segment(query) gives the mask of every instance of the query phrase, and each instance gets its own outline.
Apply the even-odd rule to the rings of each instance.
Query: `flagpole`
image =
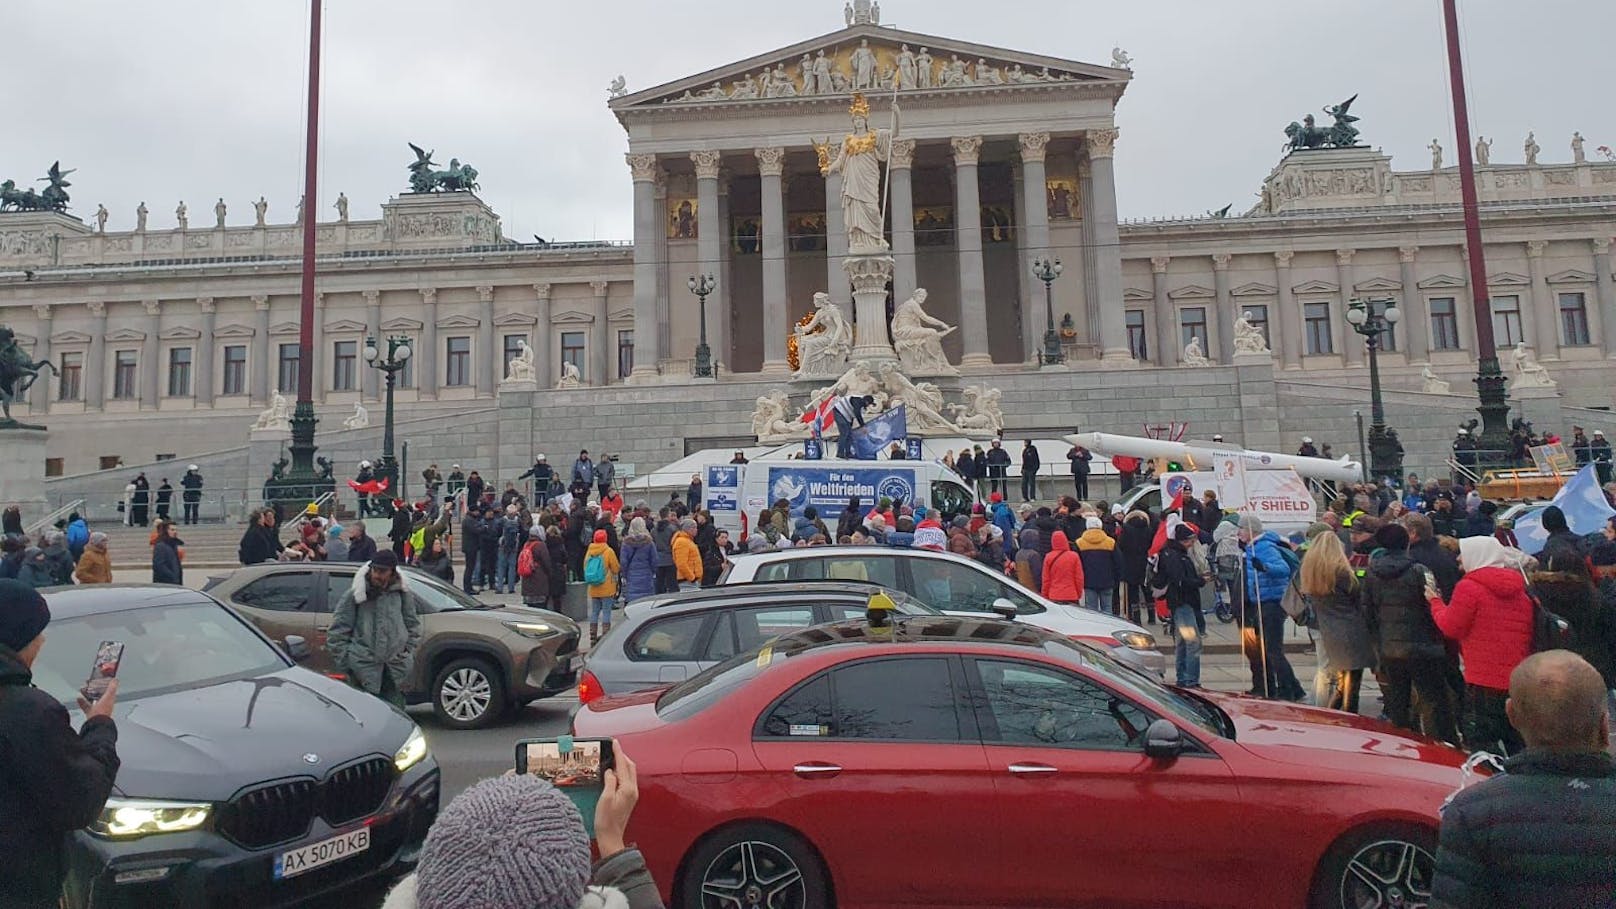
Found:
[[[899,126],[897,101],[901,80],[901,70],[895,69],[893,76],[893,89],[890,110],[889,146],[887,151],[886,176],[881,207],[881,220],[884,227],[891,191],[891,174],[893,162],[892,145],[897,139]]]

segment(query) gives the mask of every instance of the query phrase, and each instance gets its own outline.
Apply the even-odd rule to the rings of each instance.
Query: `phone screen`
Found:
[[[519,741],[516,745],[516,773],[533,774],[550,782],[570,798],[579,810],[589,836],[594,837],[594,816],[596,805],[603,790],[605,771],[614,767],[612,743],[609,739],[576,739],[570,736],[563,736],[553,739],[532,739]]]
[[[103,695],[112,680],[116,677],[125,645],[121,642],[111,641],[104,641],[99,645],[90,674],[81,693],[92,704]]]

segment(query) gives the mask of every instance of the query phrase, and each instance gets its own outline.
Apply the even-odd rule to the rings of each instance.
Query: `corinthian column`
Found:
[[[1050,136],[1047,132],[1019,134],[1018,140],[1023,168],[1022,179],[1023,195],[1022,204],[1024,228],[1021,239],[1027,262],[1021,263],[1024,269],[1030,268],[1030,260],[1051,256],[1049,249],[1050,238],[1047,195],[1046,154]],[[1039,322],[1035,317],[1038,282],[1027,280],[1025,270],[1019,284],[1023,289],[1021,304],[1024,360],[1036,361],[1041,348]]]
[[[608,350],[612,347],[608,322],[608,300],[609,282],[598,280],[590,283],[593,294],[591,311],[594,325],[595,343],[589,344],[589,382],[594,385],[604,387],[610,383]]]
[[[1216,316],[1218,331],[1217,360],[1228,365],[1233,362],[1234,308],[1229,285],[1228,268],[1233,256],[1226,254],[1215,254],[1212,256],[1214,273]]]
[[[727,297],[727,283],[723,281],[721,255],[724,233],[720,215],[719,184],[721,153],[717,151],[698,151],[690,153],[690,157],[695,166],[697,185],[698,256],[700,274],[712,275],[718,282],[716,289],[708,298],[708,323],[706,330],[717,352],[713,359],[727,362],[728,358],[722,344],[723,336],[719,326]]]
[[[437,331],[438,313],[437,288],[423,288],[419,290],[422,300],[422,332],[416,353],[415,379],[419,399],[436,399],[439,387],[439,371],[437,367],[438,340]],[[380,295],[374,291],[366,291],[367,302]],[[375,331],[379,344],[381,340],[378,327]],[[369,369],[366,373],[377,374],[379,370]],[[379,327],[379,306],[375,320]],[[380,350],[387,349],[383,345]]]
[[[1425,302],[1419,292],[1416,268],[1417,246],[1401,246],[1399,250],[1401,293],[1400,307],[1404,316],[1401,323],[1404,328],[1403,341],[1410,363],[1429,362],[1429,318]]]
[[[1279,345],[1284,369],[1299,369],[1302,345],[1301,322],[1293,292],[1291,265],[1294,255],[1292,251],[1274,252],[1279,333]]]
[[[53,326],[52,310],[50,304],[35,304],[34,309],[37,321],[36,332],[38,339],[30,355],[36,360],[50,362],[52,358],[51,337]],[[30,412],[34,414],[43,414],[48,412],[51,398],[51,380],[37,378],[29,393]]]
[[[753,150],[760,172],[762,280],[761,321],[763,336],[762,372],[772,374],[783,374],[789,371],[786,350],[786,337],[788,320],[786,238],[783,189],[784,147],[768,147]]]
[[[657,310],[658,265],[657,248],[662,239],[661,220],[658,216],[656,197],[656,179],[659,168],[655,154],[632,154],[625,156],[633,177],[634,205],[634,301],[633,305],[635,354],[631,382],[654,382],[659,376],[659,324]],[[536,356],[542,358],[543,365],[538,367],[543,387],[549,387],[557,378],[548,371],[550,351],[549,328],[549,285],[535,285],[535,292],[542,286],[545,290],[538,295],[544,312],[538,328],[541,344]]]
[[[552,349],[554,345],[551,322],[551,285],[546,283],[532,285],[535,296],[535,310],[534,367],[541,389],[552,387],[558,378],[551,371]],[[642,327],[638,281],[636,281],[634,375],[641,375],[640,362],[642,351],[641,331]],[[655,335],[654,280],[650,296],[650,334],[646,336],[653,355],[656,348]],[[648,374],[655,377],[656,373],[654,366]]]
[[[890,144],[890,180],[891,200],[890,217],[894,266],[893,291],[895,300],[902,301],[912,295],[918,284],[915,248],[914,215],[912,189],[913,159],[916,143],[914,139],[896,139]]]
[[[1543,255],[1547,246],[1547,241],[1528,241],[1526,245],[1531,283],[1529,301],[1533,311],[1533,332],[1532,345],[1539,359],[1559,359],[1560,355],[1557,304],[1546,282]]]
[[[253,405],[268,404],[270,392],[270,380],[271,344],[269,335],[270,313],[270,299],[264,295],[256,295],[251,298],[255,309],[255,329],[251,370],[251,394],[250,401]]]
[[[477,391],[478,396],[493,396],[497,380],[503,377],[503,351],[496,346],[494,319],[493,287],[489,284],[475,287],[479,300],[479,313]]]
[[[104,302],[92,301],[86,305],[93,319],[90,343],[86,366],[85,389],[86,409],[92,411],[99,411],[104,408],[105,394],[105,338],[107,330],[107,314]]]
[[[1354,297],[1354,271],[1352,265],[1356,250],[1348,249],[1336,250],[1337,268],[1337,280],[1340,287],[1340,311],[1332,321],[1333,325],[1332,334],[1341,333],[1349,301]],[[1350,366],[1363,366],[1365,357],[1365,343],[1363,338],[1351,329],[1349,322],[1344,333],[1346,363]]]
[[[1616,357],[1616,289],[1613,284],[1610,238],[1601,237],[1592,241],[1592,247],[1597,294],[1600,314],[1603,349],[1607,357]]]
[[[160,404],[161,387],[160,380],[162,369],[160,336],[161,306],[158,300],[146,300],[142,302],[146,317],[146,336],[141,349],[140,404],[142,409],[157,409]]]
[[[1122,290],[1121,257],[1113,156],[1119,130],[1113,127],[1091,130],[1087,133],[1086,144],[1091,165],[1091,181],[1095,225],[1092,235],[1097,255],[1096,282],[1100,320],[1100,345],[1103,361],[1126,365],[1134,362],[1127,338],[1126,320]]]
[[[826,198],[825,205],[827,286],[826,291],[832,300],[846,308],[850,301],[850,282],[844,266],[848,248],[848,243],[841,204],[843,177],[841,171],[830,175],[823,166],[820,171],[824,177]]]
[[[363,294],[366,306],[367,337],[375,339],[379,346],[378,350],[386,350],[385,342],[381,335],[380,305],[379,300],[380,292],[376,290],[365,290]],[[379,371],[366,364],[361,368],[362,378],[361,383],[362,399],[367,402],[379,400]],[[421,370],[418,364],[417,371],[419,375]],[[425,339],[423,328],[423,347]]]
[[[1165,367],[1178,365],[1180,352],[1178,337],[1176,312],[1168,295],[1167,271],[1172,258],[1165,256],[1151,257],[1154,321],[1156,333],[1156,364]]]
[[[981,225],[981,210],[978,167],[982,136],[955,137],[951,141],[956,169],[955,180],[956,197],[955,216],[963,353],[960,366],[991,366],[987,323]]]

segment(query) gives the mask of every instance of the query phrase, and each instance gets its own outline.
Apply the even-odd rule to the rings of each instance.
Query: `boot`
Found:
[[[610,621],[601,625],[600,633],[602,638],[609,633],[611,626]]]
[[[589,629],[589,641],[591,644],[598,639],[598,623],[591,622]]]

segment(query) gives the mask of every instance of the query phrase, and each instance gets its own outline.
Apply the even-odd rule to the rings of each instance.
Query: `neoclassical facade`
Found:
[[[1214,365],[1234,365],[1234,325],[1244,313],[1272,350],[1272,383],[1355,389],[1367,384],[1363,345],[1344,318],[1353,298],[1393,299],[1405,315],[1382,362],[1389,388],[1418,392],[1426,368],[1465,393],[1476,354],[1455,167],[1398,170],[1374,148],[1304,150],[1252,166],[1260,204],[1224,217],[1120,220],[1112,161],[1128,149],[1114,115],[1134,75],[1120,53],[1111,67],[1033,55],[885,27],[862,1],[850,9],[843,29],[608,102],[625,131],[634,210],[632,243],[516,243],[504,238],[496,211],[474,194],[400,194],[376,221],[321,220],[314,362],[322,434],[381,399],[380,374],[361,360],[366,337],[406,336],[416,353],[397,393],[403,415],[451,427],[467,414],[496,408],[504,366],[527,343],[542,387],[533,406],[539,427],[556,381],[569,361],[589,388],[658,386],[657,400],[679,399],[701,331],[699,300],[685,288],[693,274],[717,278],[705,315],[720,378],[689,398],[750,400],[787,377],[787,336],[821,290],[851,310],[838,174],[824,172],[819,148],[843,140],[855,90],[869,100],[872,128],[897,130],[885,168],[883,209],[895,264],[890,302],[927,288],[929,312],[955,326],[943,349],[963,373],[1033,388],[1046,320],[1044,288],[1028,267],[1036,257],[1060,258],[1065,271],[1049,288],[1070,371],[1102,371],[1120,390],[1142,382],[1116,370],[1171,370],[1147,384],[1193,388],[1200,381],[1182,354],[1192,338]],[[36,384],[26,410],[51,428],[50,472],[69,475],[240,446],[256,412],[296,385],[300,225],[269,218],[263,203],[227,209],[222,199],[208,220],[180,212],[153,225],[142,207],[134,230],[108,230],[105,218],[0,212],[0,319],[58,373]],[[1552,392],[1571,407],[1609,409],[1616,349],[1616,299],[1610,251],[1616,231],[1616,162],[1586,159],[1579,142],[1566,157],[1532,150],[1478,168],[1493,320],[1500,349],[1525,343],[1557,384]],[[1056,402],[1026,426],[1064,425],[1084,415]],[[1204,422],[1217,422],[1219,402],[1195,400]],[[633,393],[609,403],[632,425]],[[1176,402],[1138,401],[1139,412],[1171,412]],[[745,427],[704,428],[729,439]],[[482,176],[496,199],[499,175]]]

